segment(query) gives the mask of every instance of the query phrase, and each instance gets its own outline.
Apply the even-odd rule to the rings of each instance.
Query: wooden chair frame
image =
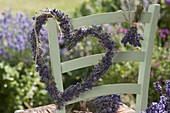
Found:
[[[74,100],[67,102],[67,105],[76,102],[89,98],[105,95],[114,94],[121,94],[126,93],[137,94],[136,103],[136,113],[138,113],[141,111],[145,111],[145,110],[147,106],[148,95],[148,91],[150,76],[150,72],[152,56],[153,49],[154,43],[154,39],[156,35],[156,30],[160,7],[158,4],[154,4],[150,5],[147,12],[143,12],[140,22],[145,24],[144,29],[144,40],[142,44],[142,48],[141,51],[133,51],[121,52],[117,53],[115,57],[113,58],[113,62],[130,61],[140,62],[139,69],[138,83],[130,83],[112,84],[99,86],[92,88],[92,90],[86,92],[80,95],[79,98],[75,98]],[[93,64],[97,64],[98,63],[98,59],[102,59],[103,54],[97,54],[85,57],[83,57],[64,62],[61,62],[60,57],[59,45],[57,35],[58,37],[58,30],[56,26],[56,20],[52,19],[49,19],[47,23],[48,27],[49,42],[51,63],[52,69],[52,74],[54,75],[56,83],[57,83],[57,88],[62,91],[64,91],[63,86],[62,73],[66,73],[66,72],[89,66]],[[72,19],[71,22],[73,26],[74,29],[86,25],[86,26],[94,24],[102,24],[118,22],[126,22],[125,18],[124,17],[121,12],[108,12],[110,13],[95,14],[83,17]],[[58,113],[66,113],[65,108],[64,106],[63,109],[59,111],[56,112]],[[134,11],[130,12],[131,17],[134,17]],[[129,15],[129,12],[124,11],[126,12],[123,13],[127,16]]]

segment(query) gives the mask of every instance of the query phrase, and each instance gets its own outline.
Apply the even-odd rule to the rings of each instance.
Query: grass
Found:
[[[84,0],[0,0],[0,11],[5,10],[10,10],[8,9],[12,8],[14,12],[18,12],[20,11],[27,12],[32,15],[34,15],[36,11],[38,11],[42,9],[49,8],[55,8],[61,10],[70,15],[71,15],[74,10],[75,12],[75,8],[79,6]]]

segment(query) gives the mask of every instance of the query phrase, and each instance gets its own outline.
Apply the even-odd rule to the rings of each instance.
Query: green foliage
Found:
[[[76,9],[76,12],[74,14],[75,17],[84,16],[96,13],[106,12],[110,12],[119,10],[120,9],[120,5],[121,5],[120,1],[116,0],[87,0],[89,1],[84,1],[80,7]]]
[[[44,104],[48,104],[51,101],[47,94],[47,92],[43,89],[45,88],[44,84],[40,83],[38,75],[34,70],[35,70],[35,65],[33,65],[30,67],[29,67],[23,62],[18,62],[15,66],[11,66],[11,65],[5,62],[0,62],[0,98],[0,112],[3,113],[10,113],[14,112],[14,110],[27,108],[30,107],[39,106]]]
[[[159,27],[161,28],[165,28],[170,29],[170,21],[167,19],[170,18],[170,4],[165,1],[169,1],[167,0],[159,0],[159,2],[158,2],[160,5],[161,6],[160,17],[158,24]]]

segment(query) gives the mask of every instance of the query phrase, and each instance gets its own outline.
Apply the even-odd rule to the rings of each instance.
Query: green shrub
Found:
[[[23,109],[25,108],[38,106],[50,103],[51,101],[47,94],[47,92],[43,89],[45,88],[44,84],[40,83],[38,75],[34,70],[35,69],[35,65],[30,66],[32,67],[27,67],[27,65],[23,62],[18,62],[15,66],[11,66],[5,62],[0,62],[0,98],[0,112],[3,113],[11,113],[18,109]]]

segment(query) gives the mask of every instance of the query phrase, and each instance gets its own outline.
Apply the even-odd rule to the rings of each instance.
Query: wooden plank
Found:
[[[126,94],[124,93],[133,94],[140,94],[141,85],[139,84],[123,83],[125,84],[113,84],[107,85],[97,86],[93,88],[92,89],[92,90],[87,91],[82,94],[80,94],[79,98],[76,98],[71,101],[67,102],[67,105],[70,104],[83,100],[90,98],[92,98],[105,95],[116,94]]]
[[[102,57],[103,55],[104,57],[104,53],[100,54],[97,54],[88,56],[75,59],[64,62],[61,63],[62,70],[62,74],[63,73],[74,70],[90,66],[97,64],[98,62]],[[120,52],[116,53],[115,57],[113,58],[113,62],[131,61],[142,62],[144,60],[145,52],[140,51],[132,52],[128,51],[130,52]]]
[[[96,24],[104,24],[111,23],[120,22],[124,22],[126,21],[123,15],[123,14],[124,13],[128,20],[129,16],[129,14],[131,15],[130,16],[132,21],[135,13],[132,10],[130,13],[128,12],[129,11],[125,11],[122,13],[121,11],[116,11],[118,12],[111,12],[98,14],[94,14],[87,16],[82,17],[73,19],[71,21],[72,24],[74,29],[75,29],[82,26]],[[150,22],[151,14],[150,12],[143,12],[140,22],[144,23],[148,23]]]

